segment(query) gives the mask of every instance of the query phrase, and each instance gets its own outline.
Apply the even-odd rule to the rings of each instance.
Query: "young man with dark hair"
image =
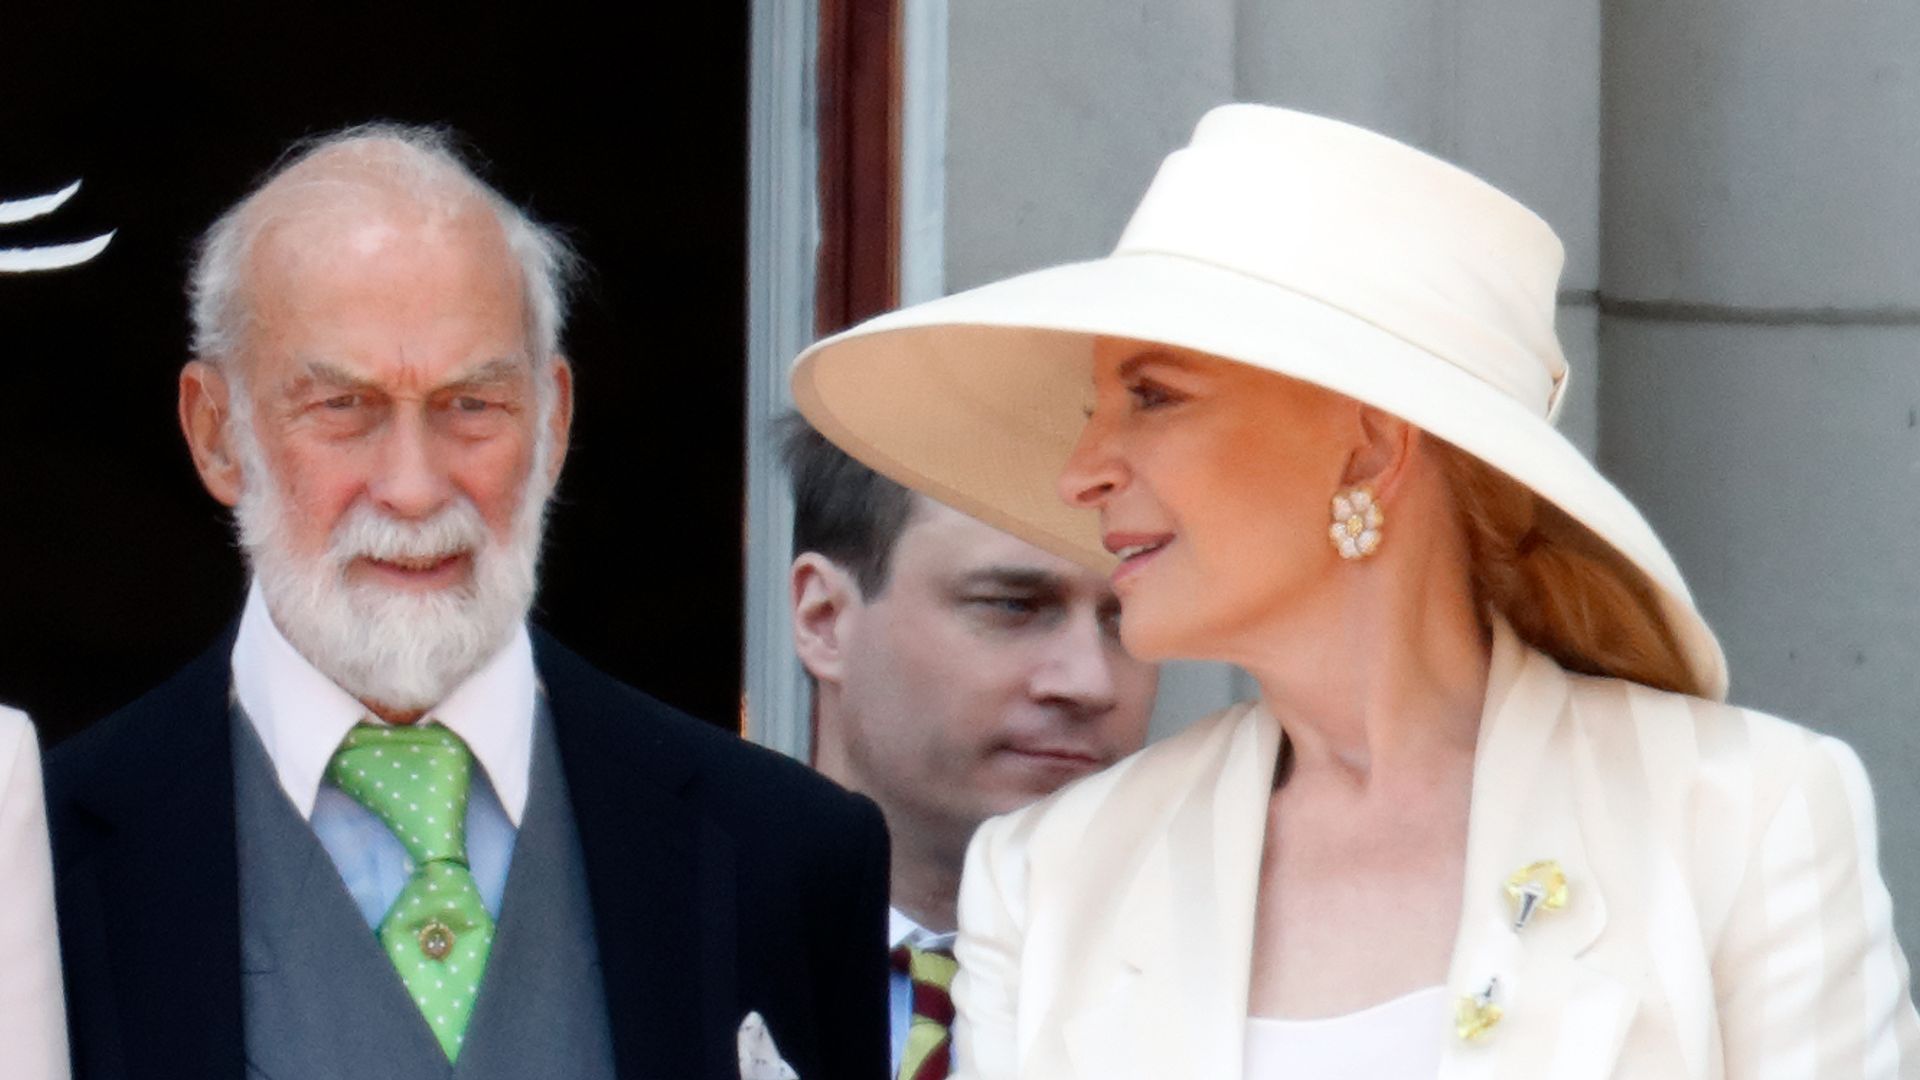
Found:
[[[790,586],[796,649],[814,684],[814,764],[821,772],[880,804],[892,837],[893,1040],[896,1075],[916,1078],[947,1059],[945,982],[950,978],[956,895],[967,843],[981,820],[1028,804],[1142,746],[1156,686],[1156,669],[1125,654],[1117,635],[1118,601],[1103,575],[1033,546],[880,476],[838,450],[794,416],[782,431],[796,508]]]

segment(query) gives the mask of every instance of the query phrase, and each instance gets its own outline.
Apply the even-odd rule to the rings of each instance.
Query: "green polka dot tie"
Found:
[[[465,826],[473,758],[460,737],[440,725],[381,726],[362,723],[348,734],[329,764],[328,778],[382,820],[407,850],[411,875],[377,929],[379,940],[450,1061],[456,1060],[490,952],[495,929],[467,863]]]

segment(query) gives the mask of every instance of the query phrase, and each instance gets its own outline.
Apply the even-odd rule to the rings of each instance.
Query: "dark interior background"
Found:
[[[0,247],[70,241],[118,229],[106,253],[80,269],[0,277],[0,698],[29,710],[53,743],[136,696],[200,651],[237,612],[245,581],[224,511],[199,488],[174,420],[175,386],[188,338],[182,284],[190,241],[296,138],[373,118],[451,124],[479,148],[499,189],[569,232],[593,268],[566,335],[579,386],[574,441],[551,526],[536,620],[607,671],[712,721],[733,726],[740,698],[747,40],[745,3],[627,7],[622,19],[552,3],[436,11],[409,4],[231,5],[184,14],[171,6],[28,3],[7,5],[0,43],[0,199],[47,193],[81,177],[83,190],[53,217],[0,228]]]

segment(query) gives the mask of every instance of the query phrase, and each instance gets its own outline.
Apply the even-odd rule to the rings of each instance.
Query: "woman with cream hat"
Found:
[[[1871,796],[1858,758],[1839,741],[1727,704],[1725,658],[1666,551],[1640,515],[1552,426],[1569,377],[1552,325],[1562,248],[1545,222],[1476,177],[1382,136],[1303,113],[1239,104],[1216,109],[1164,164],[1111,257],[1040,271],[883,316],[807,350],[794,365],[795,400],[817,429],[884,474],[1045,547],[1113,570],[1126,645],[1140,657],[1231,660],[1255,676],[1261,700],[1227,710],[1030,809],[987,823],[974,838],[961,895],[955,1060],[965,1077],[1848,1077],[1920,1076],[1920,1033],[1877,864]]]

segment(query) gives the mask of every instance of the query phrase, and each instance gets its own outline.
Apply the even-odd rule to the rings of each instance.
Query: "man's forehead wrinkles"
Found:
[[[531,371],[532,363],[524,354],[498,356],[478,362],[463,370],[456,370],[441,384],[447,386],[471,385],[512,380]]]
[[[469,363],[439,379],[429,387],[429,391],[513,380],[532,369],[525,355],[501,355]],[[360,373],[339,362],[322,358],[308,358],[296,362],[296,373],[289,385],[296,388],[317,384],[355,388],[377,388],[388,382],[374,373]],[[400,371],[406,373],[419,370],[402,359]],[[403,378],[399,382],[410,383],[418,380]]]

